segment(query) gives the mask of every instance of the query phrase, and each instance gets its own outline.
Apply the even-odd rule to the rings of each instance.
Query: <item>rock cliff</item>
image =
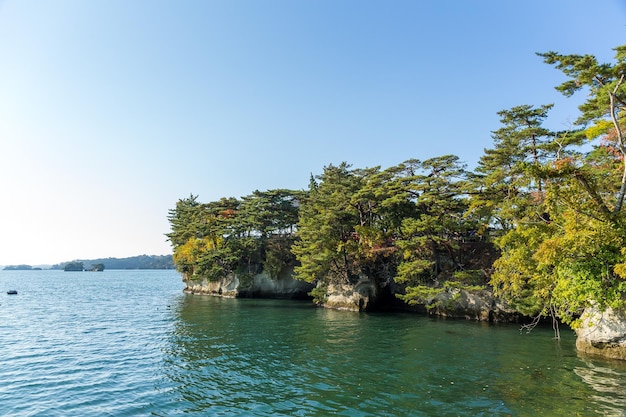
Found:
[[[278,278],[274,279],[266,273],[262,273],[249,277],[243,277],[235,275],[229,275],[217,281],[210,281],[205,278],[197,278],[191,279],[183,274],[183,281],[186,285],[184,291],[189,293],[198,294],[203,294],[227,297],[247,297],[270,298],[303,299],[307,299],[311,298],[308,294],[314,287],[314,285],[291,278],[291,273],[283,273]]]
[[[393,295],[399,290],[393,282],[383,285],[363,276],[356,284],[329,284],[325,289],[326,295],[322,307],[350,311],[402,310],[425,313],[433,316],[460,319],[495,322],[518,322],[525,318],[492,294],[491,290],[469,291],[462,289],[448,288],[421,305],[408,306]],[[230,275],[218,281],[211,281],[197,277],[190,279],[184,275],[185,292],[226,297],[251,297],[266,298],[311,299],[310,292],[315,288],[314,284],[292,279],[292,271],[287,271],[275,279],[264,273],[248,277]],[[626,311],[615,311],[610,308],[602,311],[590,307],[581,317],[579,327],[575,329],[577,334],[576,346],[579,351],[608,358],[626,360]]]
[[[476,291],[472,291],[450,288],[436,296],[428,302],[429,313],[436,316],[451,318],[462,318],[470,320],[497,322],[518,322],[523,316],[508,306],[504,302],[493,295],[492,291],[487,289]]]
[[[409,306],[394,296],[398,289],[393,283],[382,285],[363,276],[356,284],[330,284],[325,288],[326,296],[321,306],[332,309],[354,311],[399,310],[418,312],[440,317],[496,322],[518,322],[521,316],[498,299],[489,290],[471,291],[456,289],[448,289],[429,300],[423,305]],[[249,277],[230,275],[218,281],[212,281],[196,276],[193,280],[183,274],[183,280],[186,285],[184,292],[229,297],[285,298],[290,299],[311,299],[310,292],[315,288],[314,284],[293,279],[290,271],[286,271],[276,279],[272,279],[268,274],[263,273]]]
[[[326,293],[326,299],[322,305],[327,308],[342,310],[357,311],[362,311],[371,310],[378,300],[379,288],[375,283],[367,279],[362,279],[355,284],[332,284],[328,285]]]
[[[383,309],[408,310],[425,313],[435,316],[442,317],[494,322],[519,322],[522,316],[493,295],[490,290],[470,291],[459,289],[447,289],[421,305],[410,307],[399,300],[394,294],[398,289],[392,284],[382,286],[366,278],[362,278],[355,285],[337,284],[328,286],[324,307],[343,310],[360,311]]]
[[[590,308],[585,310],[580,319],[580,325],[576,329],[577,337],[576,346],[579,351],[590,354],[602,356],[608,358],[626,360],[626,311],[616,311],[610,308],[603,311],[594,308]]]

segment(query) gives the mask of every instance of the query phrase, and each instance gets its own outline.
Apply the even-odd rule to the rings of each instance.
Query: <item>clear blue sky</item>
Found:
[[[378,0],[182,0],[0,0],[0,264],[50,264],[73,259],[172,253],[164,234],[168,232],[167,212],[179,199],[196,193],[203,202],[275,188],[306,189],[310,174],[320,174],[324,166],[345,161],[356,167],[391,166],[412,158],[422,159],[453,153],[472,167],[491,142],[490,132],[499,128],[498,111],[522,104],[556,103],[548,125],[562,129],[577,118],[576,107],[584,97],[564,99],[552,88],[564,80],[556,70],[541,62],[534,52],[590,53],[607,62],[613,59],[613,47],[626,43],[626,1],[536,0],[514,1],[492,0]]]

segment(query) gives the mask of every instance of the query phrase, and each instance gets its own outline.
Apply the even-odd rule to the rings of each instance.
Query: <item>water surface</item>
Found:
[[[179,275],[173,271],[105,271],[101,273],[49,271],[0,271],[0,416],[14,416],[350,416],[626,416],[626,364],[582,357],[575,352],[573,332],[562,328],[560,343],[554,340],[551,328],[539,328],[529,335],[520,332],[518,326],[435,319],[407,314],[363,314],[316,309],[307,302],[218,298],[183,294]],[[19,295],[6,295],[7,289],[18,289]]]

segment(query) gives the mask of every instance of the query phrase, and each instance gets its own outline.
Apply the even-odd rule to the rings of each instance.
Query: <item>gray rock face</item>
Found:
[[[326,300],[323,305],[323,307],[341,310],[356,311],[363,311],[367,309],[368,305],[375,301],[378,293],[376,285],[371,281],[367,279],[362,279],[354,285],[344,284],[332,284],[328,286]]]
[[[494,296],[492,292],[487,290],[473,291],[450,289],[444,291],[423,305],[412,308],[402,308],[397,304],[402,304],[393,294],[392,289],[386,288],[388,299],[383,299],[383,303],[389,302],[389,296],[400,309],[429,313],[433,316],[495,322],[518,322],[521,316]],[[230,297],[288,298],[297,299],[311,298],[308,293],[314,288],[313,284],[293,279],[288,270],[277,279],[272,279],[268,274],[261,274],[246,278],[230,275],[218,281],[211,281],[204,279],[190,279],[182,277],[186,285],[185,292]],[[322,307],[340,310],[357,311],[365,311],[375,307],[380,303],[383,290],[377,283],[364,276],[355,284],[329,284],[326,290],[326,296]]]
[[[186,287],[183,291],[195,294],[203,294],[226,297],[246,297],[302,299],[311,298],[307,295],[314,287],[314,285],[306,282],[295,280],[288,274],[284,274],[276,279],[272,279],[268,274],[263,273],[247,278],[242,278],[236,275],[230,275],[218,281],[210,281],[206,279],[194,280],[183,277]]]
[[[417,306],[413,311],[426,312],[431,315],[450,318],[459,318],[471,320],[497,322],[516,322],[520,320],[521,315],[494,296],[490,290],[470,291],[459,289],[449,289],[442,292],[435,297],[427,301],[425,305]],[[346,284],[336,284],[328,286],[326,300],[323,305],[324,307],[342,310],[363,311],[376,304],[380,295],[380,289],[373,281],[363,277],[358,283],[350,285]]]
[[[427,304],[431,306],[429,313],[436,316],[452,318],[462,318],[470,320],[497,322],[517,322],[520,318],[520,314],[495,297],[490,290],[470,291],[462,289],[447,289],[446,291],[439,294]]]
[[[577,335],[576,347],[579,351],[608,358],[626,360],[626,311],[616,311],[610,308],[603,311],[594,308],[590,308],[585,310],[580,319],[580,326],[575,330]]]
[[[220,281],[210,281],[205,278],[199,279],[190,279],[183,275],[183,281],[186,286],[184,290],[186,292],[194,294],[203,294],[227,297],[236,297],[239,292],[240,281],[238,277],[234,275],[232,275],[219,280]]]

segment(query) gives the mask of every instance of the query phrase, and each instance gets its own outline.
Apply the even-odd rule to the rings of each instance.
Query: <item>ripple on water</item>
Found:
[[[372,315],[320,310],[303,303],[257,300],[229,300],[180,294],[180,278],[172,271],[159,272],[105,271],[102,275],[50,273],[22,275],[0,273],[0,286],[17,288],[21,295],[0,304],[0,416],[289,416],[343,415],[348,416],[493,416],[576,415],[621,416],[626,406],[626,366],[579,358],[573,348],[573,337],[566,335],[560,345],[554,342],[550,330],[521,335],[515,326],[487,326],[469,322],[439,321],[408,315]]]

